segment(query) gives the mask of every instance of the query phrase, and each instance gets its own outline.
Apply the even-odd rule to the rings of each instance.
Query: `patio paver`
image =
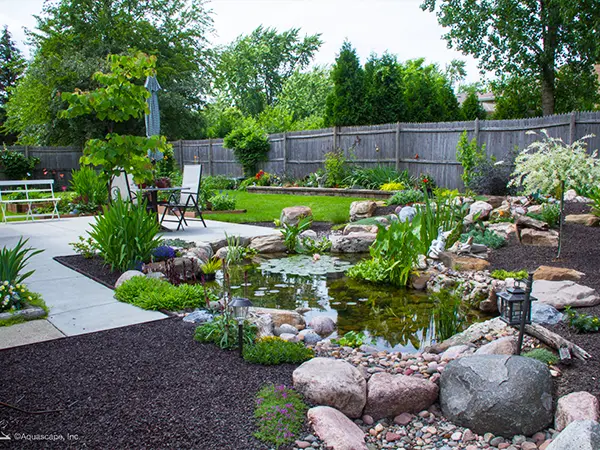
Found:
[[[14,347],[66,337],[60,331],[47,320],[34,320],[28,322],[17,324],[7,327],[0,327],[0,349],[4,349]]]

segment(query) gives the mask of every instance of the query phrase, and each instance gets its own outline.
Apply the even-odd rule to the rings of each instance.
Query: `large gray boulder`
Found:
[[[364,433],[356,424],[338,410],[327,406],[318,406],[308,410],[307,416],[316,434],[324,443],[327,448],[331,448],[335,450],[368,450],[364,440]]]
[[[280,235],[274,234],[273,235],[259,236],[252,238],[249,246],[251,249],[255,249],[259,253],[284,253],[287,249],[284,242],[283,235],[279,234]]]
[[[562,319],[564,315],[551,305],[537,301],[531,303],[531,319],[533,323],[542,324],[548,324],[553,325],[558,324]]]
[[[306,326],[304,318],[298,312],[289,310],[269,308],[252,307],[251,312],[259,315],[263,315],[267,314],[271,316],[272,320],[272,329],[280,327],[284,324],[290,324],[298,330],[303,330]]]
[[[600,426],[597,422],[590,420],[578,421],[570,423],[545,450],[596,450],[600,449]]]
[[[350,221],[354,221],[366,218],[372,217],[374,213],[377,208],[377,203],[373,201],[356,201],[351,203],[350,210]]]
[[[336,328],[336,323],[330,317],[326,316],[315,316],[309,321],[308,327],[314,330],[318,334],[325,337],[328,336],[334,332]]]
[[[356,418],[361,417],[363,409],[366,403],[366,381],[362,374],[352,365],[346,361],[329,358],[317,357],[306,362],[293,371],[293,385],[305,398],[309,402],[316,405],[330,406],[337,409],[350,418]]]
[[[357,233],[350,233],[347,235],[332,235],[330,238],[332,244],[331,251],[333,253],[367,253],[370,247],[376,238],[376,233],[355,232]]]
[[[115,284],[115,288],[119,287],[127,281],[128,281],[132,278],[138,276],[146,276],[141,271],[135,270],[129,270],[125,272],[118,278],[118,279]]]
[[[367,398],[364,414],[370,415],[375,421],[385,417],[394,417],[402,413],[417,413],[428,408],[437,400],[438,394],[438,386],[427,380],[415,377],[403,375],[394,375],[383,372],[373,374],[368,381]]]
[[[476,433],[483,434],[487,432],[506,437],[517,435],[530,436],[549,425],[553,421],[552,400],[552,381],[548,367],[538,361],[526,357],[502,355],[483,355],[457,359],[449,363],[442,374],[440,382],[440,403],[444,416],[455,424],[469,428]]]
[[[594,289],[571,281],[554,281],[538,280],[533,283],[532,295],[541,302],[552,306],[559,310],[563,309],[567,306],[576,307],[589,307],[598,305],[600,302],[600,297]]]

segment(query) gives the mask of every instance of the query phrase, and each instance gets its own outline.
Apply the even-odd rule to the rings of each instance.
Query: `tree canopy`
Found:
[[[24,71],[26,63],[21,52],[16,46],[9,31],[7,26],[5,26],[0,37],[0,142],[10,144],[16,140],[16,135],[2,132],[2,127],[6,118],[5,106],[8,100],[10,94],[9,90],[14,87]]]
[[[515,76],[537,79],[540,87],[541,108],[544,115],[554,114],[556,106],[556,71],[565,64],[576,62],[571,68],[580,73],[589,73],[593,65],[600,57],[600,2],[592,0],[424,0],[421,6],[424,10],[437,13],[439,23],[450,30],[444,35],[449,45],[477,58],[481,69],[495,72],[499,76]]]

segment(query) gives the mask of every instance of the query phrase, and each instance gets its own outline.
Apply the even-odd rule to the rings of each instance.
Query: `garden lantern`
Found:
[[[526,289],[522,288],[523,280],[515,280],[515,286],[497,294],[500,299],[500,303],[499,307],[501,316],[501,320],[512,326],[519,326],[522,321],[524,311],[525,313],[525,324],[531,324],[531,301],[535,301],[536,299],[530,296],[531,288],[531,283],[527,283]],[[530,301],[526,302],[528,296],[530,297]]]
[[[248,299],[239,297],[233,297],[228,305],[232,308],[234,317],[238,323],[238,343],[241,356],[243,353],[243,326],[244,322],[248,316],[249,310],[253,303]]]

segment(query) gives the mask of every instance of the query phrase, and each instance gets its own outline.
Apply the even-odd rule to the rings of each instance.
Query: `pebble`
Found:
[[[300,441],[298,440],[294,442],[297,448],[303,449],[307,448],[311,446],[311,443],[306,441]]]

